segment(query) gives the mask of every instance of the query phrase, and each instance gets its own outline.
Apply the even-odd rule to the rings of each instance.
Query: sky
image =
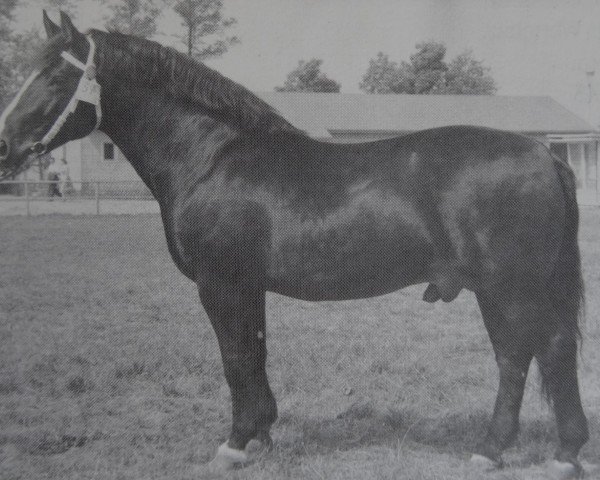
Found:
[[[418,42],[425,40],[443,41],[447,46],[447,60],[468,49],[472,50],[474,57],[490,67],[500,95],[548,95],[597,126],[600,121],[600,0],[224,0],[225,14],[237,18],[237,23],[230,31],[242,40],[222,57],[205,63],[253,91],[268,91],[283,83],[288,73],[303,59],[323,58],[322,71],[341,84],[343,93],[359,93],[359,83],[371,60],[380,50],[398,62],[408,59]],[[101,0],[80,0],[78,12],[73,19],[79,29],[101,28],[107,11]],[[181,27],[175,15],[166,10],[159,22],[160,30],[167,33],[156,38],[160,43],[174,45],[174,34]],[[20,26],[42,25],[40,8],[28,7],[20,10],[17,17]]]

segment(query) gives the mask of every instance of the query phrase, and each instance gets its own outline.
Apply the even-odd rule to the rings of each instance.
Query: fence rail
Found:
[[[90,204],[93,204],[92,212],[99,216],[102,212],[101,203],[108,201],[147,201],[155,199],[142,181],[69,181],[64,182],[36,180],[12,180],[0,182],[0,202],[21,202],[25,204],[25,214],[28,216],[32,215],[32,205],[36,202],[62,201],[74,205],[86,206],[85,211],[78,213],[85,213],[90,211]],[[66,209],[57,206],[54,210],[59,212]],[[52,209],[45,208],[43,213],[52,213]],[[73,213],[74,207],[67,213]]]

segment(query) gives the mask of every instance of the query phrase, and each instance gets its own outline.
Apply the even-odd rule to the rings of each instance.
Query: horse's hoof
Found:
[[[262,448],[267,450],[265,451],[271,451],[273,447],[273,441],[268,431],[262,431],[257,434],[255,441],[256,440],[262,444]]]
[[[497,470],[502,467],[502,461],[495,461],[485,456],[478,454],[473,454],[470,460],[470,464],[476,469],[483,472],[487,472]]]
[[[578,463],[576,464],[569,462],[562,462],[557,460],[553,460],[548,466],[548,470],[549,478],[553,480],[567,480],[578,479],[583,478],[584,472],[583,468]]]
[[[209,472],[215,474],[220,474],[225,473],[234,469],[238,466],[248,462],[248,454],[244,451],[230,448],[226,442],[220,446],[214,459],[208,463],[208,468]]]
[[[248,457],[248,462],[252,463],[266,455],[270,451],[272,446],[272,441],[271,443],[256,439],[252,439],[247,445],[244,451]]]

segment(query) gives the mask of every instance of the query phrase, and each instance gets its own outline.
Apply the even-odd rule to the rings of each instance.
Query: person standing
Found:
[[[49,200],[53,200],[53,196],[61,197],[62,195],[60,191],[58,186],[60,178],[59,173],[59,167],[56,163],[54,157],[50,156],[49,161],[49,166],[47,171],[48,189],[48,194]]]
[[[60,163],[57,167],[57,172],[59,177],[59,181],[58,186],[59,194],[64,201],[65,199],[66,190],[69,179],[69,168],[66,159],[62,156]]]

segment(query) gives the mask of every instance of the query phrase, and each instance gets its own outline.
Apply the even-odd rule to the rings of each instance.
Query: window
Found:
[[[106,160],[115,160],[115,147],[113,143],[103,143],[103,159]]]

